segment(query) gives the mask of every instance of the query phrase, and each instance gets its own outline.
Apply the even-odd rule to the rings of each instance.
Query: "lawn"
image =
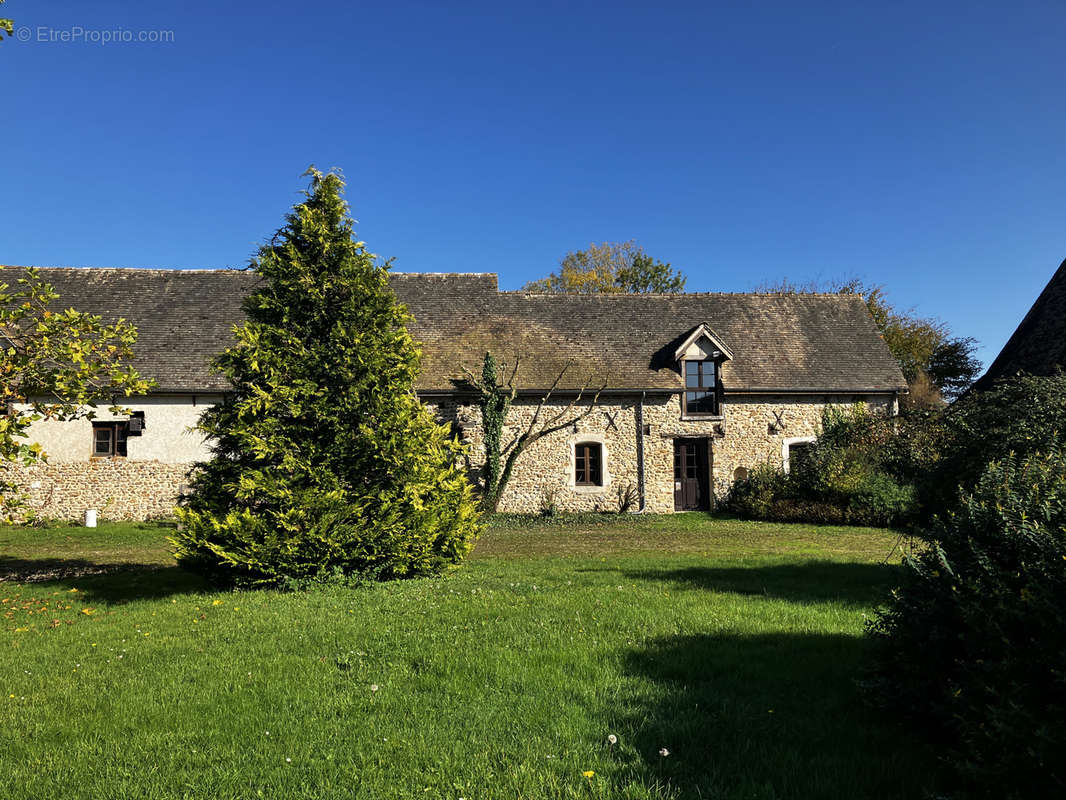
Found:
[[[922,798],[936,765],[915,743],[863,706],[854,682],[866,655],[862,622],[897,577],[898,537],[889,531],[740,522],[689,514],[638,519],[499,520],[487,531],[468,563],[446,577],[355,588],[333,587],[298,593],[213,591],[169,563],[164,525],[105,525],[100,528],[0,529],[1,662],[0,798],[24,798],[596,798]]]

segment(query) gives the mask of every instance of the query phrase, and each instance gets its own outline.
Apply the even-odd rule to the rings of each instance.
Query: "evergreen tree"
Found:
[[[199,427],[212,441],[213,457],[194,474],[191,494],[178,514],[183,526],[173,539],[181,563],[244,585],[275,584],[288,579],[318,579],[338,574],[389,578],[433,573],[463,558],[480,528],[470,486],[458,465],[462,449],[419,401],[413,390],[420,354],[405,328],[408,316],[388,285],[387,269],[354,236],[339,174],[323,174],[312,168],[307,198],[288,215],[286,225],[250,264],[263,280],[243,305],[248,320],[236,330],[237,342],[214,363],[233,385],[223,402],[205,412]]]

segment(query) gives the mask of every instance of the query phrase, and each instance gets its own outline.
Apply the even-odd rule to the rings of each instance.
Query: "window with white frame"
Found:
[[[785,473],[789,473],[795,469],[801,471],[806,456],[813,447],[817,437],[810,436],[806,437],[794,437],[784,439],[782,443],[782,468]]]

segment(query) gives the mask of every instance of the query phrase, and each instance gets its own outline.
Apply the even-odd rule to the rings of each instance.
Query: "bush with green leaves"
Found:
[[[343,183],[338,174],[313,171],[307,197],[288,216],[286,224],[251,264],[263,281],[242,305],[248,320],[236,330],[237,341],[214,364],[232,383],[224,401],[204,413],[199,428],[210,437],[214,457],[198,466],[187,501],[178,513],[182,528],[172,539],[180,563],[240,585],[281,585],[299,581],[359,576],[392,578],[435,573],[461,560],[471,547],[480,525],[471,487],[459,465],[462,452],[447,428],[438,424],[412,391],[420,355],[406,328],[408,316],[389,287],[387,269],[352,236],[353,224],[342,196]]]
[[[823,414],[823,432],[801,461],[788,474],[769,464],[760,465],[745,479],[736,482],[725,506],[740,516],[773,521],[868,525],[901,525],[913,516],[916,500],[915,487],[895,473],[894,464],[907,465],[901,471],[905,476],[916,458],[907,453],[915,447],[900,442],[899,420],[869,411],[863,403],[849,408],[828,407]],[[908,432],[908,440],[917,440],[917,434]]]
[[[944,738],[946,758],[972,794],[993,797],[1061,797],[1066,788],[1066,629],[1066,451],[1055,445],[1047,454],[1012,455],[988,465],[972,490],[963,494],[957,509],[937,520],[925,535],[926,547],[906,561],[907,579],[868,630],[876,646],[877,666],[866,683],[872,696],[887,708],[915,719]]]
[[[773,504],[777,501],[789,497],[793,494],[790,485],[789,475],[767,463],[762,463],[751,469],[746,477],[735,481],[724,504],[729,511],[745,518],[754,519],[769,519]]]
[[[969,488],[975,485],[990,460],[1005,458],[1010,453],[1021,455],[1047,450],[1058,444],[1066,444],[1066,375],[1060,373],[1052,376],[1022,376],[999,382],[988,391],[968,395],[951,406],[942,418],[936,458],[929,463],[926,476],[919,482],[920,498],[926,520],[955,504],[959,485]]]

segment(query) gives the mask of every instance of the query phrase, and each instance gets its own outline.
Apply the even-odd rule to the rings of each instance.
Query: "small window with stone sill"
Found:
[[[92,458],[127,457],[127,441],[129,434],[129,421],[117,421],[103,422],[93,421]]]

